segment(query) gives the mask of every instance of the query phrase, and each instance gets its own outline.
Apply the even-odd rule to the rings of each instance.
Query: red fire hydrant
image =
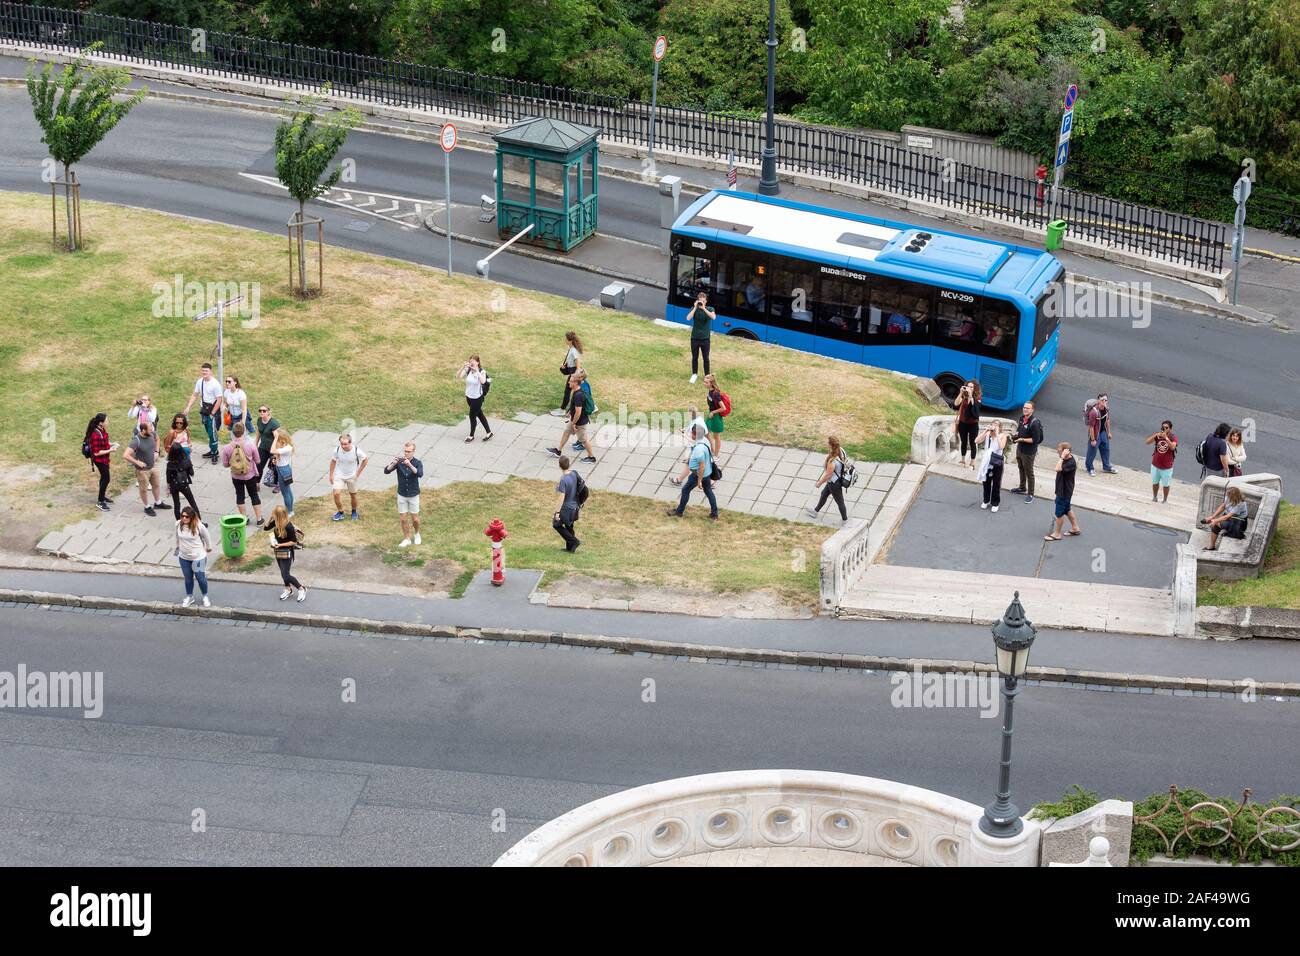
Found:
[[[1037,181],[1036,196],[1037,203],[1041,206],[1045,199],[1046,190],[1047,168],[1044,164],[1040,164],[1037,168],[1035,176]]]
[[[492,576],[491,581],[494,586],[501,586],[504,582],[504,557],[502,541],[509,536],[502,521],[496,517],[483,532],[491,541],[492,555],[491,559],[492,569]]]

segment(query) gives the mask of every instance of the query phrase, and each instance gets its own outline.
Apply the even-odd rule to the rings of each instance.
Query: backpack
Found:
[[[237,442],[233,444],[229,462],[229,466],[234,473],[245,474],[249,469],[249,461],[244,451],[242,442]]]
[[[1206,443],[1207,445],[1208,437],[1202,440],[1196,447],[1195,452],[1195,459],[1198,464],[1205,465]]]
[[[843,488],[848,488],[853,486],[856,482],[858,478],[855,464],[845,456],[841,455],[841,464],[839,482]]]
[[[577,484],[575,494],[575,500],[580,510],[589,499],[589,487],[579,473],[575,471],[573,473],[577,480]]]
[[[92,459],[92,450],[89,441],[83,441],[82,448],[82,453],[84,458],[88,459]]]
[[[1090,414],[1094,407],[1098,404],[1098,400],[1094,398],[1085,401],[1083,416],[1083,421],[1086,429],[1091,427]]]
[[[722,403],[721,407],[719,411],[720,415],[725,418],[731,413],[732,407],[731,401],[728,394],[720,391],[720,396]]]

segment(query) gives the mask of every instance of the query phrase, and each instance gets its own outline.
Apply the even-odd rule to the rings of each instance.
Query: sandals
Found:
[[[1064,536],[1077,536],[1081,535],[1081,530],[1076,531],[1068,530],[1064,532]]]
[[[1059,541],[1064,538],[1048,534],[1044,536],[1044,541]]]

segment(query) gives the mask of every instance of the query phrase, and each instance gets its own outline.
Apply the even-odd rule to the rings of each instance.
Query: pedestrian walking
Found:
[[[98,472],[98,489],[96,505],[100,511],[110,511],[110,500],[106,494],[110,479],[110,463],[111,453],[117,449],[118,445],[110,441],[106,428],[107,413],[98,413],[89,421],[82,446],[83,456],[90,460],[93,468]]]
[[[838,437],[828,436],[829,452],[825,460],[823,473],[813,488],[822,487],[822,492],[817,505],[808,509],[813,517],[817,517],[829,498],[833,498],[838,508],[842,521],[847,521],[848,514],[843,494],[844,488],[844,476],[849,463]]]
[[[984,443],[984,452],[977,478],[982,482],[982,510],[990,508],[994,514],[999,512],[1002,481],[1005,463],[1005,454],[1010,435],[1002,431],[1001,423],[995,419],[985,430],[978,435],[976,441]],[[1032,458],[1029,466],[1032,470]]]
[[[1212,433],[1205,438],[1197,449],[1197,459],[1202,465],[1202,478],[1209,474],[1217,475],[1226,478],[1230,477],[1231,462],[1227,442],[1227,438],[1232,429],[1228,423],[1220,423]]]
[[[186,506],[176,524],[174,555],[178,558],[184,579],[185,595],[181,607],[190,607],[194,602],[193,594],[195,582],[199,585],[203,607],[210,607],[206,570],[208,556],[213,550],[208,529],[200,519],[196,509]]]
[[[173,417],[170,430],[164,438],[162,446],[165,453],[169,453],[173,444],[179,445],[188,460],[191,455],[191,443],[188,429],[189,423],[186,414],[178,413]]]
[[[331,518],[335,521],[341,521],[345,518],[340,494],[345,490],[350,494],[351,520],[359,520],[357,494],[358,481],[368,462],[368,455],[354,444],[351,434],[340,434],[335,451],[330,460],[328,475],[337,512]]]
[[[1034,414],[1034,402],[1025,402],[1022,408],[1022,417],[1018,420],[1016,433],[1012,441],[1016,446],[1016,460],[1018,471],[1018,484],[1013,493],[1024,494],[1026,503],[1032,503],[1035,495],[1035,479],[1034,468],[1038,446],[1044,441],[1044,433],[1042,423]]]
[[[149,395],[141,395],[134,403],[128,412],[128,418],[133,421],[133,435],[138,434],[140,425],[146,423],[153,427],[157,431],[158,410],[152,403]]]
[[[244,423],[238,420],[231,427],[232,440],[221,450],[221,464],[229,469],[236,496],[236,507],[240,514],[245,514],[245,497],[249,499],[256,523],[259,527],[263,523],[257,471],[258,453],[256,443],[246,435]]]
[[[289,513],[283,504],[277,504],[273,510],[268,527],[272,538],[271,545],[278,569],[281,575],[284,588],[278,599],[282,601],[287,600],[293,592],[297,592],[296,600],[299,604],[305,601],[308,591],[292,573],[292,568],[296,552],[301,546],[302,534],[291,522]]]
[[[1161,422],[1161,429],[1147,438],[1145,444],[1154,445],[1151,466],[1151,478],[1153,497],[1153,502],[1162,500],[1158,495],[1163,487],[1163,502],[1167,502],[1172,482],[1173,467],[1177,451],[1178,441],[1176,436],[1172,431],[1172,423],[1169,419]]]
[[[1225,499],[1211,516],[1200,520],[1200,524],[1211,532],[1211,542],[1205,551],[1217,551],[1220,536],[1238,539],[1244,538],[1248,520],[1248,506],[1240,489],[1235,486],[1229,486],[1225,493]]]
[[[701,290],[686,318],[691,324],[691,361],[692,373],[689,380],[689,384],[695,384],[698,378],[699,362],[702,355],[704,372],[707,376],[710,371],[710,344],[712,323],[716,318],[716,312],[708,306],[708,294]]]
[[[152,425],[146,420],[138,423],[136,433],[124,452],[124,460],[134,468],[140,496],[146,516],[155,517],[158,510],[164,508],[161,496],[161,488],[162,484],[159,465],[159,445]],[[150,497],[152,490],[152,504]]]
[[[258,409],[258,418],[255,424],[259,455],[257,479],[262,480],[266,468],[270,463],[270,451],[275,439],[275,433],[280,427],[280,423],[272,416],[271,409],[268,405],[261,405]]]
[[[595,409],[594,400],[590,392],[582,387],[586,379],[586,372],[580,369],[570,377],[569,416],[562,436],[557,446],[547,449],[556,458],[564,457],[562,451],[570,436],[576,436],[587,454],[581,459],[584,463],[595,463],[594,446],[588,434],[588,426]]]
[[[1110,461],[1111,417],[1107,395],[1101,392],[1095,400],[1090,400],[1085,405],[1085,422],[1088,430],[1089,442],[1085,464],[1089,476],[1095,476],[1094,464],[1099,451],[1104,472],[1110,474],[1118,474],[1117,469],[1113,468]]]
[[[1072,509],[1072,499],[1078,462],[1073,458],[1071,445],[1067,442],[1062,442],[1057,446],[1058,456],[1055,479],[1055,501],[1054,524],[1052,532],[1044,536],[1047,541],[1061,540],[1063,524],[1068,518],[1071,528],[1063,533],[1067,536],[1078,536],[1081,531]]]
[[[225,381],[225,385],[222,395],[222,417],[227,427],[233,428],[233,424],[240,423],[244,424],[246,432],[252,433],[253,423],[246,393],[242,388],[238,378],[233,375],[227,375]]]
[[[1240,428],[1232,428],[1226,439],[1229,477],[1241,477],[1244,473],[1244,465],[1247,455],[1244,445],[1243,433]]]
[[[706,423],[711,452],[716,461],[721,452],[725,418],[730,415],[732,406],[729,396],[719,388],[716,378],[713,374],[705,374],[705,382],[708,387],[706,398],[708,413]]]
[[[172,499],[174,518],[179,521],[181,514],[180,497],[184,497],[196,515],[200,514],[191,486],[194,473],[192,462],[182,446],[174,441],[167,453],[165,476],[169,493]]]
[[[689,458],[691,448],[693,444],[692,437],[694,428],[698,426],[702,434],[708,431],[705,419],[700,413],[697,406],[692,405],[688,408],[687,423],[683,431],[683,440],[687,451],[682,460],[680,474],[670,477],[670,482],[674,485],[680,486],[690,472]]]
[[[571,462],[568,456],[561,455],[558,462],[561,472],[561,476],[555,488],[557,495],[555,510],[553,514],[552,527],[564,539],[566,552],[573,553],[580,547],[581,541],[576,535],[574,526],[580,516],[581,506],[585,497],[585,484],[579,474],[571,469]]]
[[[422,462],[415,457],[416,445],[409,441],[404,444],[402,457],[394,457],[384,470],[384,474],[397,473],[397,510],[403,537],[398,547],[404,548],[422,543],[420,535],[420,488],[419,481],[424,472]]]
[[[294,450],[291,437],[285,428],[276,428],[269,453],[272,460],[272,467],[283,502],[289,516],[293,518],[295,497],[292,486],[294,482],[292,464]]]
[[[959,465],[972,469],[976,468],[977,448],[976,436],[979,431],[982,395],[981,385],[976,381],[971,379],[965,383],[959,391],[955,407],[953,433],[960,441]],[[969,464],[966,457],[969,447]]]
[[[710,505],[710,518],[714,520],[718,519],[718,504],[712,488],[715,474],[720,477],[720,471],[715,464],[705,431],[700,430],[698,426],[693,428],[692,439],[693,443],[689,463],[691,473],[683,485],[678,507],[667,511],[667,515],[679,517],[683,515],[691,493],[697,487],[701,487]]]
[[[470,432],[465,442],[474,442],[477,424],[481,422],[485,432],[483,442],[489,441],[493,436],[489,422],[483,412],[483,404],[491,385],[491,378],[482,365],[478,354],[473,354],[462,366],[458,372],[458,377],[466,381],[465,394],[469,412],[469,424]]]
[[[200,367],[200,375],[182,413],[187,416],[197,400],[199,404],[202,422],[207,434],[209,450],[205,457],[214,464],[219,462],[218,443],[218,422],[216,417],[222,398],[222,386],[213,374],[211,364],[205,362]]]
[[[582,367],[582,357],[583,347],[578,334],[574,331],[568,331],[565,335],[567,350],[559,371],[564,377],[564,384],[560,406],[551,413],[556,416],[563,416],[567,414],[569,395],[569,378]]]

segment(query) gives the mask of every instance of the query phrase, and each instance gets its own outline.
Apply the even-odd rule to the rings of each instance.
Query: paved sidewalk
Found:
[[[456,482],[502,483],[510,477],[550,480],[558,475],[556,460],[545,450],[559,440],[565,422],[558,416],[521,414],[513,421],[491,419],[494,439],[467,444],[468,420],[451,426],[414,423],[400,429],[369,427],[355,430],[357,445],[371,457],[358,485],[361,491],[395,490],[395,478],[382,470],[408,440],[415,442],[426,471],[421,488],[431,490]],[[824,452],[724,440],[719,460],[725,478],[714,487],[720,509],[835,528],[842,524],[832,501],[815,520],[804,509],[818,500],[813,485],[822,472]],[[610,422],[594,432],[599,460],[593,465],[578,463],[571,447],[565,450],[592,489],[676,503],[681,491],[667,480],[679,470],[687,451],[682,435]],[[115,500],[112,512],[49,533],[37,544],[38,551],[94,562],[172,563],[174,525],[170,507],[153,519],[145,515],[132,487]],[[920,465],[858,462],[859,482],[845,493],[850,519],[873,518],[895,485],[917,484],[925,471]],[[328,465],[337,440],[336,434],[303,430],[294,433],[295,497],[300,500],[329,496]],[[216,516],[235,512],[233,488],[226,469],[198,460],[193,489],[201,511],[216,536]],[[263,517],[280,499],[263,488]],[[699,507],[704,498],[699,491],[692,494],[692,507]]]

